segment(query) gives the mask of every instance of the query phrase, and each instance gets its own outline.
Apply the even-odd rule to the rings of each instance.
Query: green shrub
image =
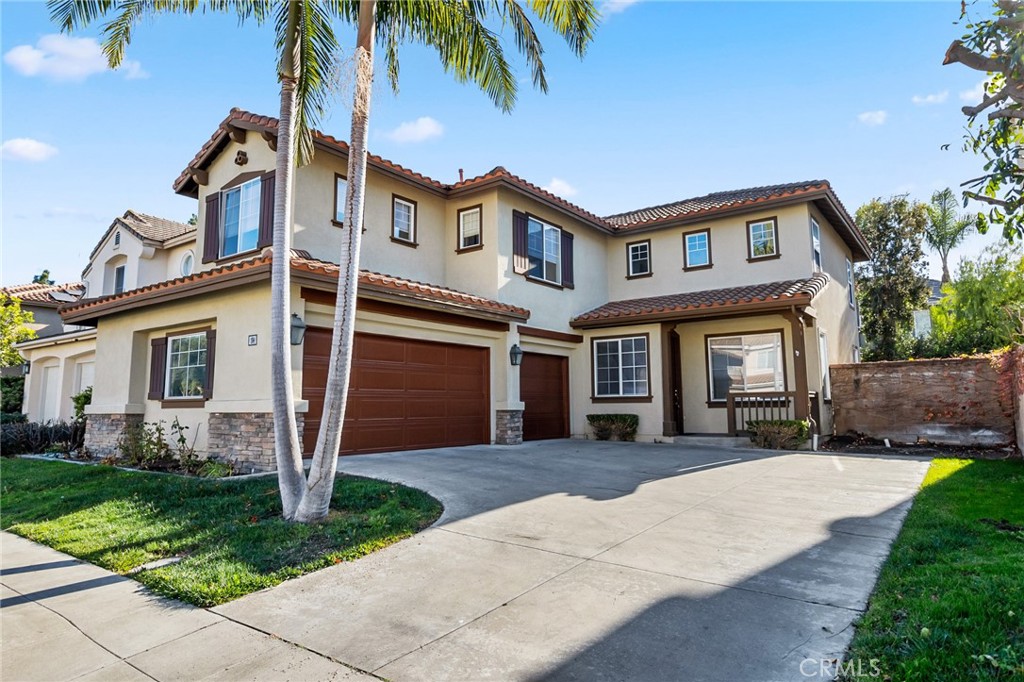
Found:
[[[22,409],[22,404],[24,393],[24,376],[5,376],[0,378],[0,412],[7,413],[20,413]]]
[[[75,414],[74,419],[80,422],[84,422],[87,417],[85,413],[85,407],[90,404],[92,399],[93,387],[89,386],[80,392],[71,397],[74,407]]]
[[[118,449],[120,453],[120,458],[128,465],[144,469],[155,468],[166,464],[173,459],[168,445],[165,439],[165,430],[162,421],[150,423],[146,422],[126,425],[118,439]]]
[[[808,438],[810,429],[809,422],[804,420],[755,420],[747,422],[747,429],[753,442],[759,447],[771,449],[793,449],[804,443]]]
[[[0,412],[0,425],[4,424],[27,423],[27,415],[19,412]]]
[[[201,477],[212,478],[217,478],[230,476],[234,474],[234,466],[229,462],[224,462],[211,459],[207,459],[202,462],[198,469],[197,475]]]
[[[586,416],[597,440],[611,440],[634,441],[638,430],[639,418],[637,414],[591,414]]]

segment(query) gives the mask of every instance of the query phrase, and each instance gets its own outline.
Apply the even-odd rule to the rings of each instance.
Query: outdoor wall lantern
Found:
[[[517,344],[513,344],[509,352],[510,361],[512,366],[517,366],[521,365],[522,360],[523,356],[523,352],[521,348]]]
[[[31,361],[26,361],[21,365],[22,375],[29,375],[31,368]]]
[[[290,341],[292,346],[297,346],[302,344],[306,330],[306,325],[303,320],[299,317],[297,313],[292,313],[290,325]]]

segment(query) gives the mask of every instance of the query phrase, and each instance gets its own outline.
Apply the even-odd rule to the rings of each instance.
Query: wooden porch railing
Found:
[[[776,391],[772,392],[729,392],[727,396],[727,408],[728,430],[729,434],[735,436],[745,432],[749,421],[770,420],[791,420],[796,418],[795,402],[799,393],[791,391]]]

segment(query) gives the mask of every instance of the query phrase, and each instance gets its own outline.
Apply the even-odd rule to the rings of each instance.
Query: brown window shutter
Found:
[[[151,340],[151,354],[150,373],[148,399],[153,400],[161,400],[164,396],[167,355],[167,340],[164,336],[160,338],[155,338]]]
[[[204,388],[204,398],[208,400],[212,399],[213,395],[216,343],[216,330],[208,330],[206,333],[207,351],[206,364],[206,380]]]
[[[204,243],[202,263],[215,262],[219,257],[219,246],[220,236],[219,221],[220,215],[219,215],[220,193],[215,193],[207,197],[204,220],[205,220]]]
[[[528,246],[528,219],[526,214],[517,211],[513,211],[513,271],[517,274],[525,274],[529,269]]]
[[[572,234],[563,230],[561,234],[561,273],[562,285],[567,288],[574,288],[573,269],[573,242],[574,238]]]
[[[260,195],[260,217],[257,248],[261,249],[273,245],[273,233],[275,182],[275,175],[273,171],[262,176]]]

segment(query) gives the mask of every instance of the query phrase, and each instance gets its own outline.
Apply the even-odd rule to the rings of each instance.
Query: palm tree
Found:
[[[398,45],[411,41],[434,48],[444,68],[460,82],[474,81],[505,113],[514,107],[518,82],[505,57],[500,36],[487,26],[491,21],[512,27],[517,50],[524,56],[536,88],[547,92],[542,45],[524,8],[517,0],[411,0],[378,4],[375,0],[208,0],[48,0],[52,19],[66,32],[87,26],[103,16],[114,15],[103,27],[103,48],[112,69],[120,65],[136,24],[146,16],[173,12],[222,11],[236,14],[241,24],[251,20],[261,24],[273,18],[279,53],[280,108],[277,146],[272,270],[271,349],[276,458],[283,512],[286,519],[308,522],[325,519],[333,487],[350,375],[364,200],[368,130],[375,43],[383,45],[389,83],[397,89],[399,73]],[[339,47],[333,28],[335,20],[357,28],[354,89],[345,216],[339,279],[324,411],[309,476],[304,475],[295,413],[288,338],[290,315],[290,270],[292,171],[297,163],[308,163],[313,155],[312,130],[325,111],[330,88],[328,73]],[[532,13],[562,37],[580,58],[594,36],[598,15],[592,0],[528,1]]]
[[[939,254],[942,264],[942,284],[948,283],[950,279],[948,260],[950,252],[961,243],[971,233],[974,223],[971,218],[957,213],[958,204],[954,192],[949,188],[933,193],[928,209],[929,221],[925,231],[925,240],[929,247]]]

